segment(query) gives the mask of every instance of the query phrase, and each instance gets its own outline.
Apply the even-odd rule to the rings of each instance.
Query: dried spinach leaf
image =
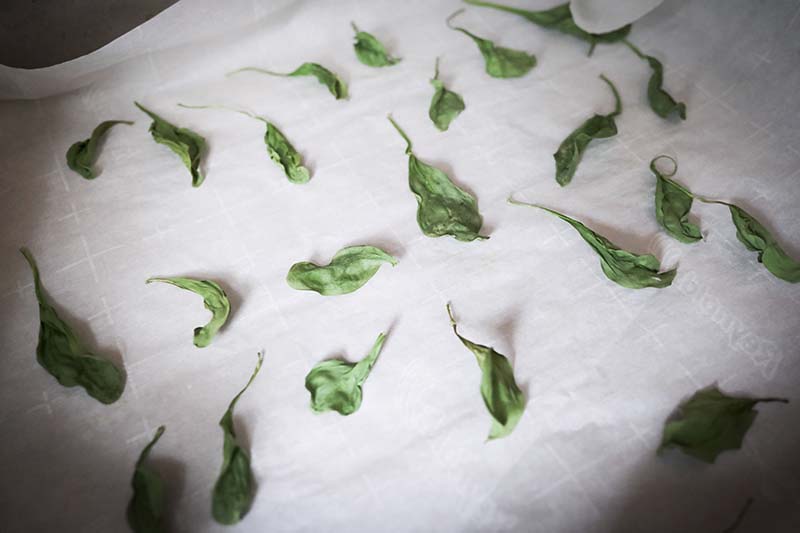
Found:
[[[369,375],[378,357],[386,337],[385,333],[380,333],[369,354],[357,363],[352,363],[335,359],[323,361],[315,365],[305,378],[305,386],[311,395],[311,410],[317,413],[333,410],[342,415],[349,415],[358,410],[362,401],[362,385]]]
[[[346,99],[348,95],[348,90],[347,86],[335,73],[316,63],[306,62],[290,73],[280,73],[253,67],[245,67],[229,73],[229,75],[248,71],[275,76],[288,77],[309,76],[313,76],[317,79],[319,83],[325,85],[333,96],[337,99]]]
[[[136,533],[166,533],[166,527],[164,521],[164,489],[163,482],[159,474],[144,464],[152,448],[160,438],[166,427],[162,425],[157,430],[153,438],[142,451],[136,463],[131,483],[133,490],[133,495],[127,508],[126,518],[131,529]]]
[[[660,264],[657,258],[650,254],[640,255],[619,248],[604,237],[591,230],[580,222],[558,212],[538,205],[521,202],[508,198],[511,204],[541,209],[558,217],[571,225],[600,257],[602,270],[609,279],[624,287],[637,289],[649,287],[662,288],[670,286],[677,272],[677,268],[659,273]]]
[[[38,363],[53,376],[64,387],[82,386],[90,396],[105,404],[111,404],[121,396],[124,388],[124,378],[121,371],[109,361],[98,357],[85,350],[70,327],[60,318],[45,296],[37,265],[34,258],[27,248],[19,249],[27,261],[32,271],[35,291],[39,307],[40,321],[39,337],[36,351]]]
[[[538,26],[559,31],[582,40],[590,44],[589,56],[591,55],[596,45],[600,43],[613,43],[624,39],[629,33],[631,28],[630,24],[610,32],[599,34],[588,33],[579,27],[574,21],[568,3],[561,4],[549,9],[537,11],[526,10],[480,0],[464,0],[468,4],[500,10],[521,16]]]
[[[359,30],[355,23],[351,21],[351,25],[356,34],[354,46],[356,55],[360,62],[368,66],[377,67],[390,66],[398,63],[402,59],[390,56],[381,42],[370,33]]]
[[[337,295],[351,293],[363,286],[373,277],[383,263],[390,263],[393,267],[398,263],[397,259],[380,249],[372,246],[364,245],[347,247],[338,251],[328,265],[320,266],[310,262],[303,262],[295,263],[290,269],[287,275],[287,283],[293,288],[299,290],[312,290],[322,295]]]
[[[600,78],[608,84],[612,91],[615,99],[615,108],[612,113],[605,115],[596,114],[587,120],[567,137],[560,145],[554,156],[556,167],[556,181],[562,186],[567,185],[572,179],[581,160],[583,154],[590,142],[595,139],[609,138],[617,134],[617,128],[614,118],[622,112],[622,105],[618,92],[610,80],[601,74]]]
[[[154,140],[158,143],[166,146],[179,156],[191,174],[193,187],[199,187],[205,179],[199,168],[202,154],[206,147],[206,143],[204,138],[190,129],[177,127],[164,119],[135,102],[136,106],[153,120],[150,126],[149,130]]]
[[[477,45],[485,61],[485,70],[490,76],[498,78],[517,78],[525,75],[535,66],[537,61],[535,56],[526,52],[497,46],[491,41],[478,36],[461,27],[455,27],[450,24],[451,19],[461,13],[464,9],[460,9],[447,18],[447,26],[464,34],[471,38]]]
[[[450,235],[461,241],[490,238],[479,234],[483,219],[477,209],[477,202],[474,197],[455,185],[444,172],[417,159],[412,150],[411,141],[391,117],[387,118],[407,143],[406,153],[409,157],[409,187],[416,197],[418,205],[417,216],[418,225],[426,236],[435,237]]]
[[[626,39],[622,40],[635,54],[648,63],[653,72],[648,83],[647,95],[651,109],[659,116],[663,118],[668,118],[674,111],[682,120],[686,120],[686,107],[684,103],[677,102],[662,88],[663,82],[663,67],[660,61],[653,57],[643,53],[634,45]]]
[[[758,402],[779,402],[788,403],[787,399],[773,398],[748,398],[728,396],[721,392],[717,387],[713,386],[696,392],[692,397],[678,408],[679,416],[675,419],[666,421],[661,444],[657,452],[662,452],[665,448],[678,447],[685,453],[708,463],[713,463],[722,451],[740,448],[745,435],[758,414],[753,408]]]
[[[254,371],[244,388],[234,397],[219,423],[224,435],[223,452],[223,461],[220,474],[213,489],[212,498],[212,516],[220,524],[229,525],[237,523],[246,515],[250,508],[253,497],[254,481],[250,467],[250,459],[247,452],[237,442],[234,427],[233,411],[238,400],[251,384],[260,370],[263,360],[263,354],[258,353],[258,361]]]
[[[474,343],[461,336],[457,330],[457,325],[452,313],[451,306],[447,303],[447,310],[451,325],[455,334],[465,347],[469,349],[475,356],[482,373],[481,388],[481,393],[486,407],[492,417],[492,424],[489,435],[488,440],[505,437],[511,434],[523,413],[525,406],[525,399],[514,378],[513,371],[507,358],[503,355],[496,352],[493,348]]]
[[[439,73],[439,59],[437,56],[435,67],[435,77],[429,81],[434,86],[435,90],[429,109],[429,117],[435,125],[440,131],[446,131],[451,123],[465,108],[464,102],[460,95],[447,89],[442,82],[438,79]]]
[[[89,139],[79,141],[71,145],[66,154],[67,163],[69,168],[88,180],[94,179],[96,175],[93,170],[92,166],[97,156],[97,152],[100,142],[110,128],[118,124],[132,125],[135,122],[120,120],[111,120],[100,123],[93,131]]]
[[[223,289],[215,281],[205,280],[200,280],[184,277],[156,278],[148,278],[146,283],[157,282],[167,283],[195,293],[204,298],[204,306],[212,313],[212,319],[204,326],[194,328],[194,345],[200,348],[208,346],[219,329],[225,324],[230,312],[230,303]]]
[[[702,235],[698,226],[688,221],[688,217],[693,201],[693,196],[687,189],[670,179],[677,171],[677,163],[672,157],[661,155],[651,161],[650,168],[656,177],[655,210],[658,223],[672,236],[683,243],[693,243],[702,239]],[[656,166],[657,161],[663,158],[668,159],[674,163],[674,170],[668,174],[661,173]]]

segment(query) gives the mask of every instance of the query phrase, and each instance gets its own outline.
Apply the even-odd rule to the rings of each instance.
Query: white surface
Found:
[[[666,88],[689,107],[686,123],[665,122],[646,107],[647,65],[622,46],[601,46],[587,59],[585,44],[505,14],[470,7],[459,23],[499,44],[535,52],[541,63],[522,80],[488,78],[475,44],[443,23],[459,2],[299,2],[273,12],[257,3],[230,2],[223,11],[210,1],[178,5],[110,47],[129,50],[128,59],[105,60],[103,50],[86,60],[106,66],[83,79],[93,84],[42,100],[0,103],[2,229],[0,239],[3,356],[0,360],[0,513],[3,532],[122,532],[133,462],[159,423],[168,428],[151,457],[167,479],[172,531],[332,531],[707,532],[724,530],[750,495],[756,500],[739,532],[797,531],[800,526],[798,355],[800,287],[774,279],[738,242],[725,209],[698,204],[693,211],[708,240],[686,246],[661,233],[653,215],[654,180],[646,165],[660,152],[679,157],[678,179],[700,194],[739,201],[766,222],[793,256],[800,256],[798,55],[800,3],[773,1],[768,9],[748,1],[668,2],[636,24],[630,39],[666,64]],[[663,421],[682,399],[717,380],[725,391],[791,397],[790,405],[763,405],[743,449],[706,466],[676,453],[655,457]],[[123,361],[129,382],[120,402],[104,407],[79,389],[64,389],[34,361],[38,322],[30,272],[16,248],[25,243],[35,253],[50,296],[95,352]],[[490,241],[469,243],[423,237],[415,222],[415,201],[408,189],[404,144],[385,118],[389,111],[407,131],[420,158],[437,165],[477,195]],[[251,512],[240,525],[223,529],[210,519],[210,491],[220,467],[222,436],[217,420],[251,373],[259,349],[267,351],[263,371],[237,406],[237,427],[250,443],[258,489]],[[571,228],[546,214],[505,204],[509,192],[574,215],[625,248],[655,254],[680,270],[672,288],[630,291],[603,278],[597,258]],[[444,305],[451,300],[463,334],[508,355],[529,398],[526,412],[511,437],[485,444],[490,421],[479,395],[479,367],[450,330]],[[401,259],[354,294],[329,298],[288,288],[283,279],[291,263],[302,260],[327,261],[336,250],[352,243],[378,244]],[[364,391],[364,404],[354,416],[313,415],[302,380],[314,363],[329,356],[362,357],[379,331],[392,330]],[[617,83],[625,104],[616,138],[591,145],[572,184],[563,190],[554,183],[552,152],[584,118],[613,106],[601,72]],[[221,281],[234,301],[232,320],[208,349],[192,346],[192,329],[209,318],[198,297],[170,286],[144,286],[152,275],[202,275]],[[271,118],[305,156],[315,174],[307,185],[291,185],[265,154],[261,123],[228,112],[180,110],[176,102],[237,104]],[[206,182],[197,190],[175,155],[152,141],[133,99],[207,137]],[[223,74],[245,64],[287,70],[312,59],[330,67],[350,82],[351,100],[337,101],[313,80]],[[102,174],[92,183],[67,170],[63,153],[103,119],[136,119],[111,131],[99,160]],[[437,132],[427,117],[435,56],[440,55],[443,82],[464,96],[467,108],[446,133]],[[349,20],[380,37],[403,62],[390,69],[371,69],[356,62]],[[53,92],[46,72],[25,79],[32,94]],[[84,59],[57,70],[84,69]]]
[[[660,5],[663,0],[570,0],[570,9],[575,22],[581,28],[591,33],[603,33],[612,31],[634,22]]]

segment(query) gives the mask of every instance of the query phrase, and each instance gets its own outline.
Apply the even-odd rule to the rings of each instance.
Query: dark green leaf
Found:
[[[166,146],[179,156],[191,174],[193,187],[198,187],[203,183],[204,178],[199,169],[202,154],[206,146],[205,139],[193,131],[186,128],[179,128],[135,102],[136,106],[150,117],[153,121],[150,126],[149,130],[154,140],[158,143]]]
[[[465,108],[464,102],[460,95],[445,88],[444,84],[438,79],[439,71],[438,67],[440,59],[436,59],[435,77],[429,81],[436,88],[430,105],[429,116],[437,128],[441,131],[446,131],[451,123]]]
[[[733,222],[737,230],[737,237],[745,246],[749,250],[758,252],[758,260],[774,275],[779,278],[792,283],[800,283],[800,263],[788,256],[771,234],[761,223],[743,209],[731,204],[724,204],[729,207]]]
[[[671,236],[684,243],[692,243],[703,239],[699,227],[687,220],[693,201],[693,195],[686,189],[669,178],[677,172],[677,162],[669,156],[662,155],[653,159],[650,164],[650,168],[656,177],[655,210],[657,220]],[[662,158],[666,158],[674,162],[674,170],[668,174],[661,173],[655,163]]]
[[[409,157],[409,187],[416,197],[418,205],[417,221],[423,233],[430,237],[439,237],[445,235],[450,235],[461,241],[471,241],[477,239],[489,239],[479,233],[482,223],[482,218],[477,209],[477,202],[475,198],[455,185],[444,172],[417,159],[411,150],[411,142],[401,128],[389,116],[389,120],[407,143],[406,153]]]
[[[652,110],[659,116],[663,118],[667,118],[675,111],[684,121],[686,118],[686,107],[684,103],[678,103],[662,88],[663,82],[663,66],[656,58],[642,53],[642,52],[626,39],[623,42],[641,58],[647,61],[653,72],[648,84],[647,94],[649,103]]]
[[[36,351],[38,363],[65,387],[82,386],[88,394],[103,403],[110,404],[116,401],[122,394],[124,387],[124,379],[120,370],[110,362],[95,356],[84,349],[72,330],[58,315],[56,311],[47,301],[40,279],[38,268],[32,254],[25,248],[20,248],[21,252],[27,261],[33,273],[35,293],[38,301],[40,317],[39,337]]]
[[[326,360],[315,365],[305,378],[305,386],[311,395],[311,409],[315,412],[319,413],[332,410],[344,415],[350,415],[360,407],[362,400],[362,387],[378,357],[386,337],[384,333],[380,333],[369,354],[356,364],[340,360]]]
[[[150,442],[142,451],[136,463],[132,481],[133,495],[128,505],[126,517],[130,528],[136,533],[162,533],[166,532],[163,514],[164,510],[164,489],[162,480],[159,474],[144,464],[152,448],[160,438],[165,430],[165,426],[160,426]]]
[[[253,497],[254,481],[250,467],[250,459],[247,452],[238,444],[234,428],[233,411],[238,400],[251,384],[260,370],[263,360],[263,355],[259,353],[256,367],[245,387],[234,397],[219,423],[224,435],[223,452],[223,461],[220,474],[215,484],[212,495],[212,516],[220,524],[229,525],[237,523],[244,517],[250,508]]]
[[[521,202],[509,198],[509,202],[513,204],[541,209],[558,217],[571,225],[600,257],[602,270],[609,279],[624,287],[637,289],[646,287],[661,288],[670,286],[677,272],[677,268],[659,274],[660,264],[658,259],[649,254],[639,255],[619,248],[604,237],[591,230],[580,222],[558,212],[538,205]]]
[[[347,98],[348,94],[348,90],[347,86],[335,73],[316,63],[306,62],[290,73],[280,73],[253,67],[245,67],[229,73],[229,75],[241,72],[250,71],[275,76],[289,77],[306,76],[314,76],[319,82],[327,87],[329,91],[337,100]]]
[[[217,331],[225,324],[230,312],[230,303],[223,289],[215,281],[205,280],[199,280],[183,277],[172,277],[170,278],[150,278],[145,283],[158,282],[167,283],[195,293],[203,297],[205,308],[212,312],[212,319],[205,326],[194,328],[194,345],[198,347],[205,347],[209,345]]]
[[[322,295],[337,295],[351,293],[363,286],[378,270],[383,263],[397,264],[397,259],[378,248],[366,246],[352,246],[341,249],[334,256],[329,264],[325,266],[320,266],[310,262],[302,262],[294,264],[287,275],[287,283],[293,288],[300,290],[312,290]]]
[[[600,115],[596,114],[587,120],[567,137],[560,145],[554,156],[556,167],[556,181],[562,186],[567,185],[572,179],[583,154],[590,142],[594,139],[608,138],[617,134],[617,128],[614,118],[621,113],[622,107],[619,95],[613,83],[601,74],[600,78],[608,84],[612,91],[615,99],[615,110],[607,115]]]
[[[447,26],[468,36],[475,42],[484,58],[486,71],[490,76],[498,78],[514,78],[524,76],[536,65],[536,57],[532,54],[522,51],[496,46],[492,41],[479,37],[463,28],[450,26],[450,20],[464,10],[459,10],[451,15],[447,20]]]
[[[492,417],[492,424],[488,438],[490,440],[508,436],[513,431],[524,411],[525,401],[523,394],[516,384],[511,366],[507,358],[503,355],[496,352],[493,348],[474,343],[461,336],[457,330],[457,325],[452,313],[449,303],[447,309],[453,331],[465,347],[469,349],[475,356],[482,373],[481,387],[481,393],[486,407]]]
[[[465,2],[472,5],[491,8],[515,14],[523,17],[538,26],[559,31],[590,43],[590,54],[598,43],[613,43],[624,39],[630,33],[631,25],[627,25],[614,31],[600,34],[589,33],[578,27],[573,18],[570,9],[569,4],[565,3],[546,10],[536,11],[526,10],[480,0],[465,0]]]
[[[100,141],[111,127],[118,124],[124,124],[131,125],[135,122],[120,120],[113,120],[100,123],[93,131],[90,138],[72,144],[68,150],[66,155],[67,163],[70,169],[78,173],[86,179],[92,180],[96,177],[92,166],[97,156],[97,152]]]
[[[391,66],[399,62],[401,59],[390,56],[387,52],[383,44],[371,34],[358,29],[354,22],[351,22],[352,28],[356,33],[354,47],[358,60],[365,65],[375,67]]]
[[[678,447],[685,453],[709,463],[713,463],[719,454],[726,450],[736,449],[740,448],[745,435],[758,414],[753,408],[758,402],[781,402],[788,403],[788,400],[776,398],[755,399],[727,396],[715,386],[697,391],[690,399],[678,408],[678,418],[666,422],[659,451],[672,447]]]

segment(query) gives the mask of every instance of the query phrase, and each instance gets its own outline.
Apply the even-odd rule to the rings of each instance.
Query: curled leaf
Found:
[[[429,80],[435,89],[429,110],[429,117],[435,125],[440,131],[446,131],[451,123],[465,108],[464,102],[460,95],[447,89],[442,82],[438,79],[439,73],[439,58],[437,57],[436,62],[434,79]]]
[[[184,277],[173,277],[169,278],[149,278],[145,283],[158,282],[167,283],[195,293],[203,297],[205,308],[212,312],[212,319],[205,326],[194,328],[194,345],[200,348],[208,346],[219,329],[225,324],[230,312],[230,303],[223,289],[215,281],[205,280],[200,280]]]
[[[479,37],[463,28],[450,26],[451,19],[463,11],[463,9],[452,14],[447,20],[448,27],[464,34],[471,38],[477,45],[485,61],[485,70],[490,76],[498,78],[514,78],[524,76],[535,66],[537,61],[535,56],[526,52],[497,46],[492,41]]]
[[[358,410],[362,401],[362,387],[376,361],[384,343],[386,337],[385,333],[380,333],[369,354],[357,363],[352,363],[340,360],[326,360],[315,365],[305,378],[305,386],[311,395],[311,409],[315,412],[319,413],[331,410],[335,411],[342,415],[349,415]]]
[[[556,167],[556,181],[562,186],[567,185],[572,179],[581,160],[583,154],[590,142],[595,139],[609,138],[617,134],[617,128],[614,118],[622,112],[622,105],[618,92],[610,80],[601,74],[600,78],[608,84],[612,91],[615,101],[615,109],[612,113],[605,115],[596,114],[587,120],[567,137],[560,145],[554,156]]]
[[[418,225],[426,236],[435,237],[450,235],[461,241],[471,241],[477,239],[489,239],[479,233],[482,223],[482,218],[477,208],[477,201],[473,196],[456,186],[444,172],[417,159],[411,148],[411,141],[391,117],[387,117],[394,127],[407,143],[406,153],[409,157],[409,187],[416,197],[418,205],[417,216]]]
[[[665,423],[661,445],[658,450],[659,453],[667,448],[678,447],[685,453],[708,463],[713,463],[722,451],[740,448],[745,435],[758,414],[753,408],[758,402],[779,402],[788,403],[787,399],[773,398],[748,398],[728,396],[721,392],[717,387],[713,386],[696,392],[692,397],[678,408],[678,417]]]
[[[351,26],[356,33],[354,47],[356,55],[360,62],[368,66],[377,67],[390,66],[398,63],[401,59],[390,56],[381,42],[370,33],[359,30],[355,23],[351,21]]]
[[[659,116],[663,118],[668,118],[674,111],[682,120],[686,120],[686,107],[684,103],[677,102],[662,88],[663,82],[663,67],[660,61],[653,57],[643,53],[635,46],[626,39],[622,41],[638,56],[648,62],[649,65],[653,72],[648,83],[647,95],[651,109]]]
[[[687,189],[670,179],[677,171],[677,162],[669,156],[662,155],[653,159],[650,164],[650,168],[656,177],[655,210],[658,223],[672,236],[683,243],[692,243],[703,239],[699,227],[687,220],[693,201],[693,197]],[[664,174],[659,171],[656,165],[657,161],[662,158],[666,158],[674,163],[674,170],[669,174]]]
[[[598,43],[613,43],[624,39],[629,33],[631,28],[630,24],[609,32],[595,34],[584,31],[575,22],[568,3],[561,4],[549,9],[537,11],[527,10],[480,0],[464,0],[469,4],[482,7],[486,7],[518,15],[541,27],[555,30],[582,40],[590,44],[589,56]]]
[[[503,355],[496,352],[493,348],[474,343],[461,336],[457,330],[457,325],[452,313],[450,304],[447,304],[447,310],[451,325],[455,334],[465,347],[469,349],[475,356],[482,373],[481,387],[481,393],[486,407],[492,417],[492,424],[488,438],[490,440],[507,436],[513,431],[524,411],[525,403],[524,396],[515,381],[512,368],[507,358]]]
[[[223,461],[220,473],[212,492],[212,516],[220,524],[229,525],[237,523],[244,517],[249,510],[252,502],[254,481],[250,467],[250,459],[247,452],[237,442],[234,426],[233,414],[235,405],[241,396],[251,384],[260,370],[263,360],[263,354],[258,353],[258,361],[254,371],[244,388],[234,397],[219,423],[224,435],[223,450]]]
[[[393,267],[398,263],[397,259],[380,249],[372,246],[365,245],[347,247],[338,251],[328,265],[320,266],[310,262],[295,263],[290,269],[287,275],[287,283],[293,288],[299,290],[311,290],[323,295],[337,295],[351,293],[363,286],[373,277],[383,263],[390,263]]]
[[[45,296],[37,265],[33,256],[25,247],[19,250],[28,262],[33,274],[35,293],[38,301],[40,320],[40,327],[36,352],[38,363],[54,377],[64,387],[82,386],[90,396],[105,404],[111,404],[121,396],[124,388],[124,378],[121,371],[109,361],[98,357],[85,350],[73,331],[58,315]]]
[[[287,77],[312,76],[316,78],[320,84],[325,85],[333,96],[337,99],[346,99],[348,95],[348,90],[347,86],[335,73],[316,63],[306,62],[290,73],[280,73],[253,67],[245,67],[229,73],[229,75],[248,71],[275,76]]]
[[[94,179],[96,176],[92,167],[97,156],[97,152],[100,142],[110,128],[118,124],[132,125],[135,122],[120,120],[111,120],[100,123],[93,131],[89,139],[82,140],[71,145],[67,152],[66,156],[68,167],[88,180]]]
[[[163,482],[159,474],[144,464],[152,448],[160,438],[165,430],[163,424],[157,430],[153,438],[142,451],[136,463],[131,483],[133,490],[133,494],[128,506],[126,516],[130,528],[136,533],[163,533],[167,531],[164,521],[164,489]]]
[[[650,254],[640,255],[621,249],[602,236],[591,230],[580,222],[558,212],[538,205],[521,202],[509,198],[509,204],[538,208],[554,215],[571,225],[599,256],[604,274],[611,280],[624,287],[637,289],[649,287],[662,288],[670,286],[677,272],[677,268],[659,273],[660,264],[657,258]]]
[[[204,178],[199,169],[202,154],[206,147],[206,143],[204,138],[190,129],[177,127],[164,119],[135,102],[136,106],[153,120],[150,126],[149,130],[154,140],[158,143],[166,146],[179,156],[191,174],[193,187],[198,187],[203,183]]]

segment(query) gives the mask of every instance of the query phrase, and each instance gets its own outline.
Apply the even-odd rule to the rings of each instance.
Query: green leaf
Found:
[[[435,77],[429,81],[434,86],[435,90],[429,109],[429,117],[435,125],[440,131],[446,131],[451,123],[465,108],[464,102],[460,95],[445,88],[444,84],[438,79],[439,73],[439,58],[436,58]]]
[[[662,88],[663,82],[663,66],[657,59],[651,56],[644,54],[635,46],[626,39],[622,41],[638,56],[648,62],[649,65],[653,72],[648,84],[647,94],[649,103],[652,110],[659,116],[663,118],[668,118],[674,111],[682,120],[686,120],[686,107],[684,103],[678,103]]]
[[[360,62],[368,66],[377,67],[390,66],[398,63],[402,59],[390,56],[387,52],[383,44],[371,34],[366,32],[360,31],[353,21],[351,25],[356,33],[354,47],[356,55]]]
[[[538,205],[521,202],[508,198],[511,204],[541,209],[558,217],[571,225],[599,256],[604,274],[611,280],[623,287],[637,289],[649,287],[662,288],[670,286],[677,272],[677,268],[659,274],[660,264],[657,258],[650,254],[640,255],[621,249],[604,237],[591,230],[580,222],[558,212]]]
[[[622,112],[622,105],[618,92],[610,80],[601,74],[600,78],[608,84],[612,91],[615,99],[615,110],[607,115],[600,115],[596,114],[587,120],[571,133],[560,145],[554,156],[556,167],[556,182],[565,187],[572,179],[585,150],[592,140],[612,137],[617,134],[617,128],[614,118]]]
[[[203,297],[205,306],[212,314],[212,319],[205,326],[194,328],[194,345],[199,348],[208,346],[219,329],[225,324],[230,312],[230,303],[223,289],[215,281],[205,280],[200,280],[184,277],[156,278],[148,278],[146,283],[157,282],[167,283],[183,289],[191,291]]]
[[[479,234],[482,223],[482,218],[478,211],[476,199],[470,194],[456,186],[444,172],[417,159],[411,150],[411,141],[391,117],[387,118],[407,143],[406,153],[409,157],[409,187],[416,197],[418,205],[417,216],[418,225],[426,236],[435,237],[450,235],[461,241],[490,238]]]
[[[290,269],[287,275],[287,283],[293,288],[299,290],[311,290],[323,295],[338,295],[354,292],[365,284],[373,277],[383,263],[390,263],[393,267],[398,263],[397,259],[380,249],[372,246],[365,245],[345,247],[336,253],[328,265],[320,266],[310,262],[303,262],[295,263]]]
[[[486,7],[518,15],[541,27],[552,29],[577,38],[590,44],[589,56],[598,43],[613,43],[624,39],[629,33],[631,28],[630,24],[616,30],[600,34],[589,33],[578,27],[572,16],[568,3],[561,4],[549,9],[537,11],[526,10],[480,0],[464,0],[469,4],[482,7]]]
[[[280,73],[253,67],[247,67],[239,69],[228,74],[231,75],[236,73],[250,71],[275,76],[287,77],[308,76],[313,76],[317,79],[319,83],[325,85],[333,96],[337,99],[346,99],[348,95],[348,90],[347,86],[335,73],[316,63],[306,62],[290,73]]]
[[[177,127],[164,119],[135,102],[136,106],[150,117],[153,121],[150,126],[149,130],[154,140],[158,143],[166,146],[179,156],[191,174],[193,187],[198,187],[203,183],[204,178],[199,169],[202,154],[205,150],[206,143],[204,138],[190,129]]]
[[[359,409],[362,401],[362,385],[369,375],[376,361],[384,343],[386,334],[380,333],[369,354],[357,363],[352,363],[341,360],[326,360],[315,365],[305,378],[305,386],[311,395],[311,410],[318,413],[332,410],[342,415],[350,415]]]
[[[777,277],[791,283],[800,283],[800,263],[788,256],[771,234],[758,220],[741,208],[732,204],[726,204],[729,208],[733,222],[737,230],[737,237],[745,246],[748,250],[758,252],[758,261],[764,264],[767,270]]]
[[[508,436],[513,431],[524,411],[525,401],[523,394],[516,384],[511,366],[507,358],[490,347],[474,343],[461,336],[457,330],[457,325],[452,313],[450,304],[447,304],[447,310],[451,325],[455,334],[465,347],[469,349],[475,356],[482,373],[481,392],[485,405],[492,418],[492,426],[487,440],[491,440]]]
[[[68,167],[88,180],[94,179],[96,175],[93,170],[92,166],[97,156],[97,152],[100,142],[110,128],[118,124],[124,124],[131,125],[135,122],[120,120],[111,120],[100,123],[93,131],[90,138],[72,144],[68,150],[66,156]]]
[[[688,221],[688,217],[693,201],[693,195],[686,189],[669,178],[677,172],[677,162],[669,156],[662,155],[653,159],[650,164],[650,169],[656,175],[655,211],[658,222],[674,238],[685,243],[693,243],[702,239],[702,235],[698,226]],[[658,170],[656,163],[660,158],[666,158],[674,163],[674,170],[670,173],[665,175]]]
[[[127,508],[126,518],[131,529],[136,533],[166,533],[166,527],[164,521],[164,488],[162,480],[159,474],[144,464],[152,448],[160,438],[166,427],[162,425],[157,430],[153,438],[142,451],[136,463],[131,483],[133,490],[133,495]]]
[[[752,399],[748,398],[727,396],[715,386],[696,392],[692,397],[678,408],[678,417],[665,423],[662,442],[657,452],[661,453],[665,448],[678,447],[685,453],[708,463],[713,463],[719,454],[724,451],[740,448],[745,435],[758,414],[753,408],[758,402],[779,402],[788,403],[787,399],[773,398]]]
[[[220,473],[213,489],[212,498],[212,516],[220,524],[229,525],[237,523],[244,517],[250,508],[253,499],[254,481],[250,467],[250,459],[247,452],[237,443],[234,427],[233,413],[235,405],[241,396],[251,384],[260,370],[263,360],[263,354],[259,353],[256,367],[245,387],[234,397],[219,423],[224,435],[223,452],[223,461]]]
[[[462,9],[452,14],[447,20],[448,27],[464,34],[471,38],[477,45],[484,58],[486,71],[490,76],[498,78],[517,78],[525,75],[535,66],[537,61],[535,56],[526,52],[497,46],[492,41],[479,37],[463,28],[450,26],[450,20],[464,10]]]
[[[60,318],[45,296],[37,265],[33,256],[26,248],[19,249],[28,262],[33,274],[35,293],[39,304],[40,324],[39,337],[36,352],[38,363],[54,377],[64,387],[82,386],[90,396],[105,404],[111,404],[121,396],[124,388],[124,378],[121,371],[109,361],[98,357],[85,350],[70,327]]]

